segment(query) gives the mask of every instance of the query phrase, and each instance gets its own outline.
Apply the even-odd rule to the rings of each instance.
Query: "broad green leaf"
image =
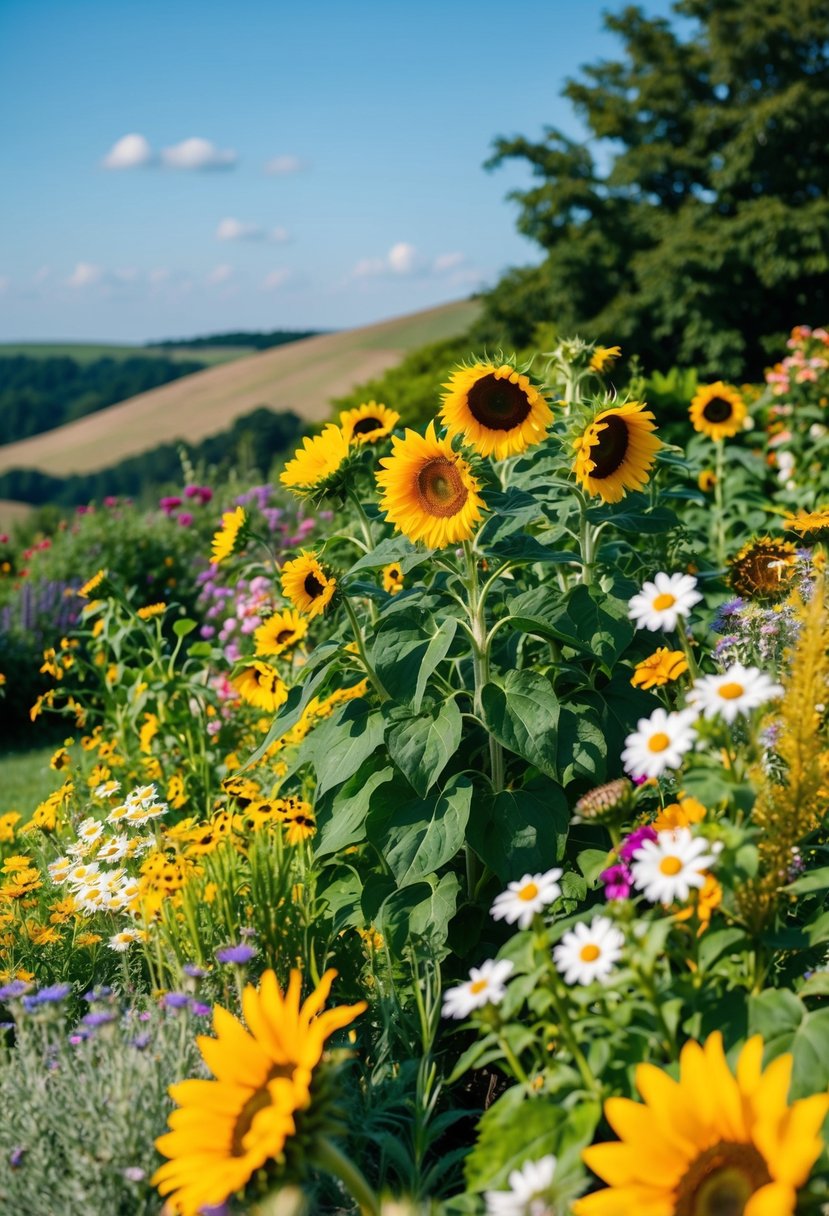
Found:
[[[399,886],[403,887],[437,871],[440,867],[452,860],[463,844],[473,791],[472,783],[465,776],[451,779],[442,792],[427,799],[414,799],[397,806],[385,821],[382,840],[377,842]]]
[[[467,830],[468,840],[474,850],[503,883],[520,878],[523,874],[542,871],[555,865],[563,855],[570,815],[566,799],[560,787],[551,781],[540,788],[511,790],[476,799]]]
[[[829,867],[823,867],[805,874],[795,880],[786,887],[788,891],[797,894],[804,894],[829,890]]]
[[[357,699],[347,703],[327,720],[318,725],[306,741],[306,753],[313,764],[317,780],[317,796],[345,782],[356,773],[364,761],[383,741],[383,717],[379,711],[372,710],[366,701]]]
[[[314,853],[317,858],[323,857],[362,842],[366,837],[366,821],[374,791],[393,780],[395,776],[395,770],[380,752],[369,757],[351,777],[340,788],[317,800],[315,810],[318,831],[314,841]]]
[[[388,895],[381,908],[377,919],[378,927],[388,938],[392,948],[398,956],[410,938],[425,940],[439,961],[448,953],[446,946],[449,924],[455,913],[460,886],[457,876],[449,872],[439,879],[434,875]]]
[[[419,713],[428,678],[448,652],[457,628],[457,619],[449,615],[439,624],[429,613],[413,609],[405,614],[395,613],[382,621],[375,636],[372,657],[372,662],[383,685],[396,701],[410,705]]]
[[[547,586],[538,587],[512,598],[507,607],[517,626],[527,632],[557,641],[597,660],[610,675],[617,660],[633,639],[634,629],[627,615],[627,604],[597,590],[595,597],[586,586],[580,584],[562,597]]]
[[[720,930],[706,933],[700,943],[698,959],[700,971],[705,972],[718,959],[727,953],[732,953],[739,947],[750,947],[750,941],[743,930],[736,928],[727,928]]]
[[[173,631],[178,638],[183,638],[187,636],[198,627],[198,622],[192,619],[186,617],[177,619],[173,624]]]
[[[423,798],[435,783],[459,747],[462,731],[462,717],[454,699],[450,698],[440,705],[419,714],[393,717],[386,731],[386,742],[391,758],[418,794]]]
[[[366,554],[353,564],[342,578],[350,581],[352,577],[360,572],[378,569],[394,563],[399,564],[404,574],[430,559],[432,551],[421,547],[416,547],[406,537],[397,536],[384,539],[370,553]]]

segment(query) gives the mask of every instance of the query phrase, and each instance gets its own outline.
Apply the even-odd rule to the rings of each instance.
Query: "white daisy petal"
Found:
[[[622,954],[624,936],[608,917],[599,915],[589,924],[580,922],[564,935],[553,951],[555,964],[567,984],[587,985],[596,980],[602,983],[607,982]]]
[[[658,778],[666,769],[676,769],[680,767],[683,755],[692,748],[695,738],[694,724],[698,713],[693,709],[671,713],[659,707],[648,719],[639,719],[636,732],[627,736],[621,758],[626,771],[634,778]]]
[[[716,862],[716,852],[708,852],[709,842],[703,837],[694,837],[688,828],[680,828],[673,831],[660,831],[656,840],[646,840],[634,854],[631,865],[634,886],[651,902],[665,905],[688,900],[691,889],[700,889],[704,886],[707,873]]]
[[[736,662],[722,674],[704,676],[696,680],[687,696],[688,704],[696,708],[705,717],[710,719],[719,715],[726,723],[731,724],[741,715],[747,715],[760,706],[783,695],[783,688],[756,667],[746,667]]]
[[[520,880],[509,883],[507,889],[496,897],[491,908],[491,914],[495,920],[505,919],[508,924],[517,924],[521,930],[528,929],[536,914],[555,901],[562,894],[558,881],[564,872],[557,868],[536,874],[525,874]]]
[[[444,995],[442,1013],[444,1017],[463,1019],[476,1009],[481,1008],[487,1004],[498,1004],[506,992],[506,981],[514,969],[514,964],[509,960],[486,960],[479,968],[471,968],[469,980],[448,990]]]
[[[687,617],[694,605],[703,598],[696,588],[696,579],[687,574],[668,574],[661,572],[655,575],[654,580],[645,582],[640,592],[629,600],[629,618],[634,621],[637,628],[645,628],[649,630],[670,632],[676,629],[679,618]]]

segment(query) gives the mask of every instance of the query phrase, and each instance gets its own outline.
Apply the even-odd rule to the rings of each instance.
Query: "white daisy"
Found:
[[[120,790],[120,782],[113,780],[108,780],[99,785],[94,789],[93,793],[96,798],[107,798],[112,796]]]
[[[151,783],[146,785],[137,787],[128,794],[125,799],[125,803],[130,807],[138,805],[147,807],[155,801],[157,793],[155,784]]]
[[[625,770],[634,778],[657,778],[667,769],[676,769],[682,764],[682,757],[693,745],[695,736],[694,723],[697,718],[697,710],[691,709],[670,713],[658,707],[649,718],[640,719],[637,723],[637,730],[626,737],[624,750],[621,757]]]
[[[645,628],[652,631],[662,630],[669,632],[676,629],[679,617],[688,617],[691,608],[703,598],[696,588],[696,579],[686,574],[668,574],[661,572],[656,574],[654,580],[645,582],[641,592],[629,600],[629,618],[634,621],[637,628]]]
[[[100,860],[115,861],[119,860],[125,856],[129,848],[130,842],[127,836],[123,835],[116,835],[101,842],[95,856]]]
[[[113,894],[113,906],[120,909],[126,909],[140,895],[140,887],[138,879],[132,877],[126,879],[121,885],[119,890]]]
[[[509,1191],[487,1191],[484,1195],[487,1216],[554,1216],[554,1209],[548,1197],[552,1185],[557,1162],[553,1154],[536,1161],[528,1161],[519,1169],[511,1171],[508,1177]]]
[[[68,883],[73,886],[79,887],[89,883],[99,872],[99,865],[95,862],[91,862],[86,864],[80,864],[73,866],[66,876]]]
[[[554,868],[545,872],[532,875],[526,874],[518,881],[510,882],[506,890],[497,896],[491,908],[491,914],[495,920],[505,919],[509,925],[517,923],[520,929],[528,929],[536,913],[541,912],[543,908],[552,903],[562,894],[557,880],[562,877],[563,871],[559,868]]]
[[[82,841],[87,847],[91,847],[100,837],[103,833],[104,827],[102,823],[91,817],[89,817],[78,826],[76,834],[79,842]]]
[[[650,902],[666,904],[688,901],[691,888],[701,889],[704,885],[706,873],[716,861],[715,852],[708,852],[709,842],[703,837],[694,837],[688,827],[658,832],[657,840],[645,840],[634,854],[631,864],[634,885]]]
[[[128,928],[118,932],[109,938],[109,947],[118,952],[126,952],[133,943],[144,940],[146,935],[142,930],[132,928]]]
[[[782,695],[783,687],[773,681],[756,667],[745,667],[738,662],[722,674],[704,676],[696,680],[687,696],[687,701],[708,719],[720,715],[728,724],[733,723],[738,715],[746,715],[759,706]]]
[[[589,984],[595,980],[605,982],[613,970],[616,963],[620,958],[624,944],[624,936],[608,917],[599,915],[589,924],[580,922],[564,935],[561,941],[553,950],[555,964],[567,984]]]
[[[114,824],[125,819],[129,812],[130,807],[125,803],[114,808],[107,817],[107,823]]]
[[[480,1008],[489,1003],[498,1004],[505,994],[505,984],[515,965],[509,960],[486,960],[479,968],[471,968],[469,980],[445,992],[442,1012],[443,1016],[459,1019],[466,1018],[474,1010]]]
[[[99,881],[94,881],[77,887],[75,891],[75,898],[80,909],[84,912],[89,914],[109,908],[111,901],[110,896]]]
[[[48,865],[47,869],[51,879],[56,884],[61,884],[66,881],[72,868],[73,864],[72,860],[67,857],[62,857]]]

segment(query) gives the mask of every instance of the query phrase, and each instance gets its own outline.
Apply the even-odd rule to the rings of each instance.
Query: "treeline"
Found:
[[[0,499],[9,499],[40,506],[47,504],[63,507],[74,507],[111,496],[136,498],[181,477],[183,443],[168,443],[99,471],[61,478],[33,469],[14,469],[0,475]],[[263,406],[236,420],[228,430],[194,445],[186,445],[186,455],[193,466],[212,469],[218,477],[232,468],[266,468],[275,456],[296,445],[305,424],[292,412],[277,413]]]
[[[291,331],[278,330],[270,332],[235,331],[186,339],[151,342],[146,344],[149,348],[158,349],[233,347],[246,347],[255,350],[263,350],[283,345],[306,338],[315,336],[322,331],[313,330],[307,331]]]
[[[206,364],[197,360],[174,360],[167,357],[140,354],[124,358],[103,357],[84,364],[68,356],[40,358],[23,355],[0,357],[0,444],[8,444],[55,428],[202,369]]]

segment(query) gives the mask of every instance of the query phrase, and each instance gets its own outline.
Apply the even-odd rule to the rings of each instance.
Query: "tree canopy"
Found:
[[[518,228],[547,252],[540,266],[510,270],[487,300],[492,331],[507,332],[516,345],[526,345],[537,322],[552,322],[563,332],[577,331],[636,350],[653,367],[695,363],[706,374],[734,377],[761,369],[768,352],[795,323],[824,323],[829,316],[829,163],[826,148],[826,115],[829,110],[829,0],[675,0],[673,20],[648,18],[640,7],[630,5],[604,22],[624,43],[624,57],[591,65],[563,89],[592,137],[582,143],[549,126],[541,139],[497,138],[489,168],[517,158],[532,167],[533,185],[510,195],[519,205]]]

